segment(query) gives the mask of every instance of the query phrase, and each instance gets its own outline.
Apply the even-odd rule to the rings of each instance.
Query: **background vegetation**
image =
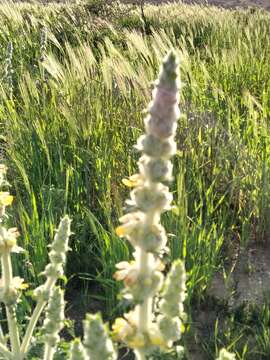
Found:
[[[62,215],[66,212],[73,217],[72,228],[74,233],[67,267],[68,287],[86,307],[98,300],[109,321],[129,305],[116,299],[118,286],[112,278],[115,263],[128,258],[131,248],[116,236],[114,231],[127,192],[121,180],[135,171],[137,154],[133,146],[143,127],[142,112],[150,98],[151,89],[148,84],[156,76],[161,57],[173,46],[181,56],[181,75],[182,81],[181,104],[182,114],[177,135],[178,153],[174,160],[175,178],[173,187],[176,209],[162,219],[167,229],[172,235],[167,260],[184,257],[189,274],[185,344],[188,353],[196,358],[197,344],[203,351],[206,359],[214,359],[217,348],[224,346],[237,353],[239,359],[269,359],[270,353],[269,308],[267,302],[259,307],[248,304],[235,311],[226,304],[209,297],[208,291],[215,272],[228,276],[230,265],[242,246],[248,246],[254,239],[258,246],[267,246],[270,229],[270,153],[269,140],[270,88],[270,14],[263,10],[255,9],[229,11],[207,6],[176,4],[157,6],[146,5],[143,18],[140,9],[130,5],[115,5],[107,7],[102,1],[66,5],[56,4],[44,5],[1,3],[0,8],[0,96],[1,156],[9,167],[10,182],[16,198],[14,214],[21,233],[21,245],[29,251],[15,265],[18,271],[36,285],[39,281],[39,274],[47,262],[47,246]],[[202,312],[213,311],[219,315],[219,321],[213,320],[203,332],[198,332],[196,316]],[[25,311],[30,311],[29,301],[25,300]]]

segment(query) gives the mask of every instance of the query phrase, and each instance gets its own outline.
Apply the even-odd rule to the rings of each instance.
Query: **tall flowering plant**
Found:
[[[161,260],[162,255],[166,250],[167,239],[166,232],[160,221],[161,214],[170,209],[173,198],[167,185],[172,179],[172,165],[170,158],[176,153],[176,145],[174,138],[179,111],[178,105],[180,82],[178,72],[178,59],[172,50],[165,59],[162,66],[153,91],[153,99],[149,106],[148,115],[145,119],[145,134],[139,138],[136,147],[142,154],[138,162],[139,172],[123,182],[128,186],[134,187],[130,194],[130,198],[126,202],[126,214],[120,218],[121,225],[116,229],[117,235],[127,238],[134,248],[134,260],[117,264],[118,270],[115,275],[116,280],[123,280],[125,285],[124,296],[134,301],[135,305],[134,309],[122,318],[117,319],[113,326],[114,336],[135,350],[136,358],[142,360],[156,348],[169,349],[175,341],[180,339],[184,311],[183,304],[186,288],[185,284],[186,275],[183,263],[179,260],[173,264],[169,273],[165,278],[162,272],[164,267]],[[159,301],[155,301],[157,297]]]

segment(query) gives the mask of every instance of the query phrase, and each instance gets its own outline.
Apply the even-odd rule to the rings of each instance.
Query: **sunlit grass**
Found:
[[[133,146],[143,127],[141,113],[150,98],[149,80],[155,78],[159,62],[169,48],[174,47],[181,57],[182,96],[180,104],[183,114],[180,120],[177,141],[179,150],[174,163],[175,178],[173,187],[176,209],[162,220],[171,236],[169,258],[184,257],[189,274],[189,304],[203,301],[206,290],[214,273],[223,266],[224,245],[238,237],[243,246],[255,237],[257,241],[267,241],[270,233],[269,213],[270,195],[269,109],[270,93],[270,66],[269,13],[262,11],[231,11],[208,7],[183,5],[146,6],[146,15],[151,26],[151,36],[142,34],[142,25],[138,9],[110,22],[90,13],[85,6],[37,5],[4,3],[0,7],[1,72],[0,96],[1,152],[12,169],[10,180],[15,191],[17,223],[22,234],[21,241],[30,254],[23,261],[22,270],[36,282],[40,281],[38,275],[47,261],[47,244],[60,217],[67,211],[73,218],[73,228],[76,234],[71,241],[73,253],[69,255],[67,270],[68,276],[75,275],[80,287],[85,279],[100,286],[102,292],[94,295],[103,299],[107,316],[112,318],[119,309],[116,305],[117,286],[112,279],[115,263],[129,256],[129,246],[116,237],[114,229],[126,191],[120,180],[136,170],[136,152]],[[10,41],[13,45],[11,78],[13,82],[12,93],[6,76],[7,50]],[[265,359],[269,354],[268,335],[265,330],[257,339],[258,346],[263,346]],[[47,29],[46,59],[41,62],[41,29]],[[228,336],[227,343],[234,340]]]

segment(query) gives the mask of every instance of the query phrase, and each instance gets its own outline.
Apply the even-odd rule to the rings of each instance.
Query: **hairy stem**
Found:
[[[149,327],[151,319],[152,301],[152,297],[147,297],[149,298],[144,299],[143,304],[139,305],[138,318],[138,331],[142,333],[147,331]],[[139,261],[140,267],[140,272],[145,275],[149,274],[151,270],[150,271],[149,265],[150,255],[146,252],[144,250],[140,249]]]
[[[7,348],[4,344],[0,343],[0,353],[7,359],[14,359],[13,355],[12,354]]]
[[[20,358],[20,341],[18,327],[16,314],[14,305],[10,306],[5,304],[6,310],[10,337],[12,352],[15,358],[19,360]],[[2,269],[3,278],[4,284],[4,292],[8,292],[11,285],[12,279],[13,277],[12,272],[12,268],[10,252],[4,252],[1,257]]]
[[[43,360],[52,360],[55,352],[55,348],[51,346],[46,343],[45,345],[44,354]]]
[[[39,300],[35,308],[29,323],[24,337],[23,340],[21,348],[21,354],[24,355],[27,353],[32,336],[36,325],[43,310],[46,305],[47,301],[43,300]],[[44,291],[50,291],[55,284],[56,280],[55,278],[48,278],[44,286]]]
[[[136,359],[137,360],[146,360],[146,357],[143,351],[139,350],[137,350],[135,351]]]

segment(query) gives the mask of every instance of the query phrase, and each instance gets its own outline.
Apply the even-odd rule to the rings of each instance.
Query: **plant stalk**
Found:
[[[55,348],[51,346],[46,343],[45,346],[44,352],[44,356],[43,360],[52,360],[55,352]]]
[[[46,305],[47,301],[43,300],[39,300],[35,308],[29,323],[24,337],[23,340],[21,348],[21,353],[24,357],[26,353],[27,353],[32,336],[36,325],[43,310]],[[44,291],[50,291],[55,284],[56,280],[55,278],[48,278],[45,283],[44,286]]]
[[[20,341],[18,327],[16,314],[15,309],[15,305],[9,306],[5,304],[7,316],[9,332],[10,336],[11,346],[12,352],[15,358],[19,360],[20,358]],[[4,288],[5,293],[8,293],[9,289],[11,285],[13,276],[12,271],[12,266],[10,252],[5,251],[2,255],[1,259]]]
[[[139,350],[137,350],[135,351],[136,359],[137,360],[146,360],[146,357],[143,351]]]
[[[0,352],[6,359],[10,359],[13,360],[14,358],[12,354],[4,344],[0,343]]]
[[[141,334],[147,331],[149,327],[151,318],[152,301],[152,297],[147,297],[149,298],[144,299],[143,303],[139,305],[138,318],[138,330]],[[151,272],[149,265],[150,255],[146,252],[144,250],[140,249],[139,259],[140,268],[140,272],[145,275],[147,275]]]

